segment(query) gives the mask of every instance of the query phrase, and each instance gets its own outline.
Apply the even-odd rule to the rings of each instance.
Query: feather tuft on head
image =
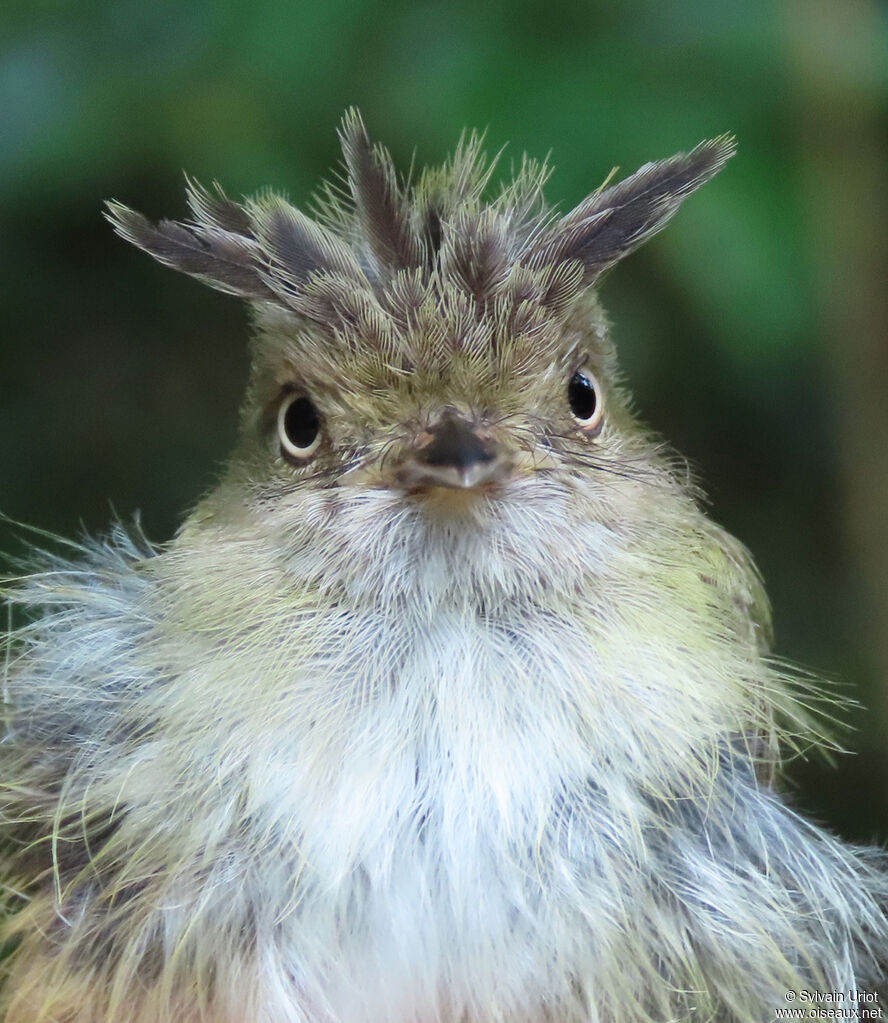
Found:
[[[478,319],[528,301],[556,319],[607,270],[665,226],[688,196],[717,174],[736,149],[732,136],[724,135],[661,162],[649,163],[616,185],[601,187],[559,220],[546,205],[542,193],[549,169],[525,157],[515,178],[487,205],[481,200],[498,160],[484,157],[478,134],[463,136],[451,161],[423,173],[413,187],[400,180],[388,150],[371,142],[359,113],[353,108],[345,114],[339,132],[345,162],[348,193],[344,198],[329,186],[314,220],[271,193],[237,204],[216,185],[211,191],[188,179],[187,197],[192,219],[184,222],[162,221],[156,225],[116,201],[107,203],[107,216],[119,234],[166,265],[199,278],[219,290],[254,301],[270,302],[314,321],[340,329],[344,310],[370,303],[386,310],[396,323],[409,317],[416,294],[435,294],[446,305],[468,301]]]

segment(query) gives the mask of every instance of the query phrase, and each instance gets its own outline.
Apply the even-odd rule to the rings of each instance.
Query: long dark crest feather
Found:
[[[213,224],[187,224],[166,220],[154,225],[139,213],[117,202],[109,201],[106,205],[106,215],[120,236],[151,255],[164,265],[179,270],[204,281],[220,291],[248,299],[275,300],[275,295],[261,277],[261,253],[253,238],[223,230]]]
[[[421,241],[413,222],[411,205],[399,186],[396,172],[389,153],[381,146],[372,146],[359,113],[351,108],[343,118],[339,134],[348,175],[348,180],[356,210],[372,255],[381,274],[418,266],[423,254]]]
[[[412,187],[401,186],[388,151],[371,143],[358,112],[350,109],[339,128],[350,196],[327,189],[314,220],[270,192],[236,203],[217,184],[209,189],[186,177],[190,222],[162,221],[156,224],[118,202],[107,203],[107,215],[119,234],[166,265],[199,278],[219,290],[253,300],[268,301],[327,325],[365,323],[384,313],[393,323],[410,324],[431,297],[476,322],[494,316],[529,336],[537,330],[539,315],[561,317],[578,295],[610,267],[666,224],[687,196],[715,175],[734,151],[734,140],[727,136],[704,142],[689,152],[646,165],[620,183],[602,187],[558,220],[546,207],[542,191],[549,169],[525,158],[513,181],[487,206],[482,197],[497,162],[484,156],[478,134],[463,135],[453,157],[442,166],[426,170]]]
[[[322,272],[339,274],[355,282],[367,283],[357,260],[347,244],[285,201],[273,195],[248,203],[251,224],[268,265],[268,275],[294,289],[301,287],[313,273]]]
[[[492,297],[500,283],[504,281],[514,260],[514,252],[508,229],[491,209],[480,212],[458,214],[447,223],[448,231],[440,252],[440,271],[442,275],[457,282],[480,305]]]
[[[666,160],[647,164],[618,184],[594,193],[539,237],[524,257],[530,265],[543,266],[569,260],[578,260],[585,266],[587,282],[591,282],[665,226],[686,198],[718,173],[735,151],[735,141],[731,136],[725,135],[701,143],[688,153],[680,154]]]
[[[203,186],[195,180],[186,175],[186,198],[194,220],[198,224],[213,225],[225,231],[247,236],[252,233],[250,218],[245,207],[229,198],[218,183],[214,182],[212,191]]]

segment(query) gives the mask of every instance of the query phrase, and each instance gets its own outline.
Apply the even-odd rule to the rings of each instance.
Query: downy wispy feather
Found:
[[[188,181],[189,221],[153,223],[116,202],[108,214],[118,233],[162,262],[252,303],[256,328],[239,444],[221,481],[162,548],[125,529],[42,563],[6,588],[29,622],[7,637],[3,672],[5,731],[0,748],[0,788],[11,955],[2,996],[6,1023],[770,1023],[790,992],[817,992],[838,1006],[850,990],[879,990],[888,960],[888,879],[880,852],[850,848],[793,812],[778,789],[780,753],[821,742],[817,689],[770,657],[768,600],[745,548],[706,518],[680,465],[631,416],[593,284],[662,225],[734,152],[724,136],[599,189],[563,217],[546,207],[542,191],[549,169],[525,158],[515,179],[486,201],[493,170],[476,136],[464,136],[452,160],[405,185],[352,111],[341,127],[348,196],[328,186],[312,219],[270,192],[242,202]]]

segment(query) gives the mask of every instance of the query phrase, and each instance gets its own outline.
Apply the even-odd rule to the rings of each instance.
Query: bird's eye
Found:
[[[280,405],[277,419],[278,433],[283,455],[291,461],[305,461],[313,455],[319,446],[321,437],[319,416],[312,402],[306,396],[287,394]]]
[[[590,373],[583,371],[578,371],[571,378],[568,385],[568,400],[573,415],[577,423],[585,433],[594,435],[598,433],[602,425],[603,411],[603,404],[599,387],[596,380]]]

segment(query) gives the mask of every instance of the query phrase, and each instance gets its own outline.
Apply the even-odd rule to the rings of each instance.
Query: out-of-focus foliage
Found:
[[[182,170],[238,195],[272,185],[301,205],[339,159],[334,130],[344,107],[354,103],[403,165],[443,159],[464,126],[485,127],[492,151],[507,143],[502,168],[525,151],[554,161],[549,197],[563,207],[580,200],[618,163],[624,172],[729,129],[739,137],[740,153],[721,176],[688,203],[669,230],[621,267],[603,286],[626,368],[643,416],[691,458],[712,500],[713,515],[753,548],[775,604],[779,652],[837,678],[879,712],[852,715],[862,731],[845,739],[860,755],[842,759],[838,771],[802,764],[800,801],[854,836],[888,835],[888,664],[877,639],[888,630],[878,586],[888,589],[885,551],[866,549],[867,531],[850,525],[875,513],[855,487],[854,376],[842,392],[835,380],[845,356],[836,341],[845,291],[830,297],[829,209],[843,181],[824,178],[822,137],[838,137],[852,162],[859,147],[883,180],[888,70],[886,11],[864,0],[829,6],[824,2],[611,0],[508,2],[373,0],[187,2],[183,0],[7,0],[0,8],[0,511],[67,535],[102,529],[113,505],[124,518],[141,508],[149,535],[162,540],[210,482],[233,439],[246,361],[247,318],[235,302],[167,272],[116,239],[100,217],[101,200],[114,196],[156,217],[184,214]],[[878,337],[856,378],[888,381]],[[885,215],[874,184],[855,207],[866,222]],[[884,252],[862,247],[860,273],[878,274]],[[2,548],[15,547],[14,530],[0,528]],[[869,328],[886,323],[876,309]]]

